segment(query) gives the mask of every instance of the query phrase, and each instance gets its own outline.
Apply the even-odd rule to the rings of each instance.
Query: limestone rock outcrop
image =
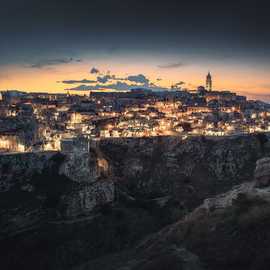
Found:
[[[270,187],[265,185],[258,187],[255,181],[236,186],[230,191],[214,197],[210,199],[206,199],[203,204],[177,222],[146,238],[138,245],[137,249],[146,250],[151,249],[153,250],[173,244],[177,246],[183,246],[189,250],[192,254],[196,254],[206,269],[239,270],[243,270],[247,269],[254,270],[261,270],[268,269],[269,265],[270,235],[269,231],[270,221]],[[257,162],[257,166],[255,174],[265,176],[266,172],[265,168],[269,162],[269,158],[263,158]],[[260,173],[260,167],[262,170],[261,175]]]
[[[270,152],[269,146],[265,145],[263,147],[259,139],[255,136],[244,136],[225,138],[210,138],[198,137],[182,140],[178,137],[142,138],[120,138],[112,140],[107,139],[100,141],[100,148],[110,166],[112,174],[121,184],[121,186],[127,188],[132,196],[136,195],[141,198],[154,198],[158,197],[171,196],[191,209],[197,206],[206,198],[227,191],[233,186],[246,181],[252,181],[256,162],[266,154]]]
[[[73,152],[75,153],[70,153],[66,154],[65,162],[62,163],[59,173],[62,174],[66,175],[68,177],[72,180],[78,182],[83,182],[92,183],[96,181],[99,176],[97,165],[95,158],[96,157],[93,157],[91,153],[85,152]]]
[[[37,173],[41,173],[45,168],[50,166],[50,161],[52,157],[56,155],[57,152],[40,152],[38,153],[26,153],[8,154],[4,154],[0,155],[0,192],[5,192],[9,190],[13,186],[18,183],[24,183],[28,181],[33,175]]]
[[[115,187],[113,181],[109,180],[102,180],[91,184],[81,183],[78,187],[73,189],[70,193],[64,195],[61,199],[61,206],[60,206],[63,210],[65,216],[69,218],[75,217],[79,215],[85,214],[89,214],[94,208],[98,206],[102,206],[113,202],[115,198]]]
[[[0,198],[0,239],[3,244],[0,250],[3,268],[13,270],[15,265],[23,269],[29,268],[42,269],[70,269],[78,265],[85,265],[85,269],[102,269],[106,270],[125,269],[165,269],[169,265],[171,269],[197,270],[203,268],[211,270],[258,270],[263,270],[267,259],[265,250],[270,250],[270,236],[269,232],[270,220],[270,188],[266,185],[257,185],[256,179],[266,175],[268,165],[258,162],[255,173],[256,161],[266,156],[270,156],[270,146],[262,143],[257,135],[225,138],[206,138],[198,137],[185,140],[175,137],[109,139],[101,140],[98,149],[90,149],[90,153],[30,153],[0,156],[0,181],[3,185]]]
[[[256,163],[256,168],[254,174],[255,179],[257,188],[258,187],[262,187],[269,186],[270,184],[270,158],[268,157],[264,157],[266,158],[259,159]]]

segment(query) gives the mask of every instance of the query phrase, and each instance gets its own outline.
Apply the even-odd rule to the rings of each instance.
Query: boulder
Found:
[[[256,187],[265,187],[270,185],[270,157],[264,157],[266,158],[259,159],[256,163],[256,168],[254,173],[254,177],[256,182]]]

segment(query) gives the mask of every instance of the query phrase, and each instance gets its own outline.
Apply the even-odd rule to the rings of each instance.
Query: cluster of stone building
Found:
[[[104,138],[158,136],[170,135],[183,137],[200,135],[211,136],[222,136],[249,133],[270,131],[270,106],[263,102],[247,100],[245,96],[240,96],[230,91],[213,91],[211,75],[207,74],[206,88],[200,85],[196,90],[189,91],[185,90],[176,90],[157,92],[150,89],[133,89],[128,92],[93,92],[85,96],[65,94],[35,93],[28,93],[17,91],[2,91],[2,99],[0,103],[0,151],[10,151],[14,152],[69,149],[73,145],[76,137],[76,143],[86,138],[93,141]],[[87,149],[87,144],[82,143],[81,148]]]

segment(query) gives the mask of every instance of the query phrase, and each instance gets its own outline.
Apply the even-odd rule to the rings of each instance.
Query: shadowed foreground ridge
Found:
[[[0,156],[1,212],[0,226],[1,240],[1,259],[4,269],[101,269],[248,269],[269,269],[270,235],[268,231],[270,220],[269,159],[264,157],[270,156],[268,137],[264,135],[254,135],[215,139],[198,137],[182,141],[173,137],[105,140],[90,149],[90,153],[62,153],[52,152],[5,155]]]

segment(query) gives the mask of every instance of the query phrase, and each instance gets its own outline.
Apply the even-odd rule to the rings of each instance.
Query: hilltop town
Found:
[[[136,88],[123,92],[99,92],[89,91],[84,95],[58,94],[34,92],[30,93],[14,90],[1,91],[2,99],[0,103],[0,152],[26,152],[60,150],[69,149],[74,145],[74,141],[81,142],[106,138],[137,137],[178,136],[182,139],[191,136],[229,136],[270,131],[270,105],[260,101],[247,100],[245,96],[238,95],[231,91],[221,91],[213,90],[211,73],[207,73],[206,86],[200,86],[195,90],[177,89],[173,88],[169,91],[155,91],[143,88]]]

